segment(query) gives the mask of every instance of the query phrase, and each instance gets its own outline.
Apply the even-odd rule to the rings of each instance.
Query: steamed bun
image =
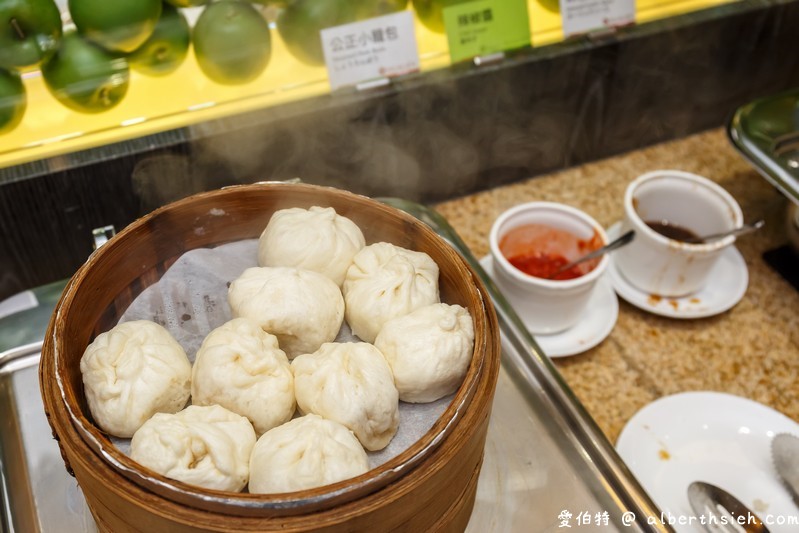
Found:
[[[258,324],[247,318],[236,318],[213,330],[204,340],[196,355],[192,371],[191,393],[193,405],[210,405],[217,404],[233,412],[248,418],[259,435],[291,419],[295,409],[293,376],[287,356],[278,346],[278,338],[262,330]]]
[[[146,467],[171,479],[210,489],[229,491],[241,491],[247,483],[249,476],[249,458],[256,441],[256,436],[252,426],[246,418],[231,412],[218,405],[208,406],[193,405],[175,414],[159,413],[143,424],[133,436],[131,443],[131,458]]]
[[[366,449],[373,451],[385,448],[397,431],[399,422],[398,395],[390,368],[384,357],[373,345],[366,343],[325,343],[316,353],[300,355],[291,362],[295,380],[295,391],[298,407],[302,413],[313,413],[342,424],[351,430]]]
[[[184,350],[165,328],[151,321],[141,320],[122,323],[99,335],[86,349],[80,361],[80,368],[89,409],[97,424],[105,431],[117,437],[128,438],[147,420],[157,412],[174,413],[185,407],[190,394],[191,365]]]
[[[308,209],[298,208],[283,209],[274,213],[259,239],[258,256],[258,265],[267,267],[286,266],[315,271],[328,277],[339,286],[343,283],[346,271],[352,262],[352,258],[365,244],[365,239],[359,227],[349,219],[336,213],[333,208],[313,206]]]
[[[261,328],[277,337],[281,349],[291,358],[299,354],[315,352],[323,343],[335,340],[342,324],[344,315],[344,301],[339,287],[327,277],[316,272],[289,267],[253,267],[245,270],[241,276],[232,282],[229,289],[228,298],[234,317],[247,317],[259,324]]]
[[[431,402],[454,392],[465,377],[472,355],[474,340],[473,321],[467,310],[461,306],[438,303],[420,308],[404,316],[389,320],[377,336],[374,344],[383,354],[391,367],[400,400],[415,403]]]
[[[409,250],[384,242],[368,245],[356,255],[348,271],[342,288],[346,305],[346,319],[354,334],[366,342],[373,342],[385,322],[392,318],[406,314],[420,307],[439,302],[439,290],[438,285],[439,269],[436,263],[426,253]]]
[[[367,454],[350,430],[340,424],[309,413],[267,432],[258,439],[251,455],[249,493],[282,493],[309,489],[330,484],[357,476],[366,472],[369,468]]]

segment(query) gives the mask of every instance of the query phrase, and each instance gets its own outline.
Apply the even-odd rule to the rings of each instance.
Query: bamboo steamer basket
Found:
[[[45,411],[68,471],[76,477],[100,531],[126,532],[271,531],[395,531],[460,531],[466,527],[473,507],[493,395],[499,370],[499,333],[496,317],[480,280],[458,253],[424,224],[405,213],[365,197],[332,188],[290,183],[262,183],[238,186],[192,196],[159,209],[131,224],[98,250],[81,267],[67,285],[51,319],[43,346],[39,377]],[[184,251],[258,237],[276,209],[311,206],[330,206],[359,225],[369,243],[383,241],[428,253],[439,266],[441,301],[466,307],[474,319],[475,341],[474,353],[465,379],[450,404],[425,435],[394,458],[356,478],[311,490],[271,495],[224,492],[199,488],[168,479],[140,466],[120,451],[92,420],[84,395],[79,362],[86,347],[98,334],[113,327],[128,305],[147,287],[156,282]]]

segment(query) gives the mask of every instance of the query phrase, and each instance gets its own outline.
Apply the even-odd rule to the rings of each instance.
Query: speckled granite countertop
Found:
[[[488,254],[488,236],[493,220],[504,210],[522,202],[538,200],[562,202],[584,210],[606,227],[621,219],[623,194],[628,182],[644,172],[660,169],[676,169],[697,173],[718,182],[740,202],[746,221],[764,217],[767,226],[755,234],[741,239],[736,245],[746,261],[750,280],[743,300],[730,310],[710,318],[687,320],[666,318],[645,312],[619,299],[619,316],[611,335],[595,348],[576,356],[554,359],[569,385],[613,443],[634,412],[657,398],[684,391],[703,390],[727,392],[766,404],[799,422],[799,293],[764,261],[762,253],[786,243],[784,224],[787,200],[734,151],[722,129],[718,129],[439,204],[435,206],[453,225],[478,258]]]

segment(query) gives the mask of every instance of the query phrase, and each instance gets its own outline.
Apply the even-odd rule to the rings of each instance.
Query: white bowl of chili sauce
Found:
[[[560,267],[608,243],[608,238],[602,226],[586,213],[568,205],[550,202],[530,202],[516,206],[501,214],[493,224],[489,238],[496,283],[517,312],[524,316],[532,334],[553,334],[573,327],[585,310],[596,284],[607,268],[609,260],[606,254],[598,259],[584,262],[549,279]]]
[[[494,221],[489,238],[496,283],[517,312],[524,316],[531,333],[547,335],[566,330],[574,326],[583,314],[599,279],[608,267],[608,256],[584,262],[549,279],[551,275],[561,267],[583,255],[607,244],[608,238],[600,224],[586,213],[568,205],[551,202],[528,202],[507,210]]]

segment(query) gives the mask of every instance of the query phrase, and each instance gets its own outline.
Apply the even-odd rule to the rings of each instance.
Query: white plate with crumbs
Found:
[[[728,310],[738,303],[744,295],[748,286],[748,271],[746,263],[739,251],[733,246],[729,246],[723,252],[709,274],[708,281],[704,288],[688,296],[677,298],[670,298],[647,293],[631,285],[617,268],[611,254],[607,273],[616,292],[622,299],[642,310],[661,316],[680,319],[702,318],[716,315]],[[621,223],[616,223],[607,230],[608,239],[613,240],[620,235]]]
[[[799,424],[782,414],[760,403],[730,394],[711,392],[686,392],[658,399],[639,410],[623,428],[616,445],[617,451],[666,517],[677,520],[673,526],[677,532],[700,533],[705,531],[695,517],[687,498],[687,488],[691,482],[699,480],[712,483],[728,491],[755,512],[773,533],[799,531],[799,510],[782,484],[771,459],[770,444],[774,435],[783,432],[799,435]]]

